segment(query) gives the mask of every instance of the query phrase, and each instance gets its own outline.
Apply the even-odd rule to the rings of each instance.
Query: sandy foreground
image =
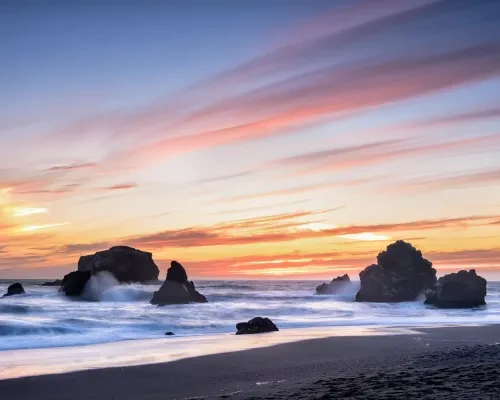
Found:
[[[184,358],[162,363],[160,342],[171,349],[166,341],[139,341],[142,346],[149,345],[150,354],[157,354],[156,358],[145,357],[143,361],[156,363],[135,366],[92,369],[83,371],[0,380],[0,397],[5,399],[76,400],[94,400],[205,399],[229,398],[240,399],[334,399],[340,398],[367,399],[381,398],[386,399],[416,398],[435,399],[500,399],[500,325],[472,327],[453,327],[404,330],[398,329],[382,331],[360,334],[356,336],[332,336],[278,344],[281,332],[235,340],[230,336],[219,339],[217,351],[228,351],[224,353]],[[28,375],[38,373],[32,369],[37,365],[41,374],[51,373],[51,361],[59,360],[59,365],[91,368],[82,358],[100,346],[82,346],[80,353],[74,348],[4,352],[0,353],[0,372],[22,375],[23,360],[29,370]],[[138,352],[137,343],[122,342],[105,346],[121,353]],[[177,341],[181,354],[207,354],[203,340],[192,342],[191,347],[198,347],[202,350],[183,353],[182,346],[187,346],[187,339]],[[101,352],[102,365],[112,365],[115,359],[112,352]],[[47,355],[45,369],[38,364],[43,354]],[[15,363],[16,354],[21,358],[14,369],[7,369]],[[38,354],[34,362],[26,356]],[[60,363],[65,351],[67,363]],[[236,351],[246,345],[249,350]],[[135,359],[140,359],[140,351]]]

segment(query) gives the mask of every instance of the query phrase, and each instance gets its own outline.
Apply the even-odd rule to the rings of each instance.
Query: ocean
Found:
[[[41,281],[22,281],[27,294],[0,299],[0,350],[24,349],[71,346],[139,339],[162,338],[168,330],[179,336],[203,335],[235,332],[235,324],[259,316],[270,317],[280,329],[311,327],[364,327],[393,326],[410,327],[414,326],[465,325],[500,323],[500,282],[488,282],[487,305],[476,309],[458,310],[441,310],[425,305],[420,301],[392,304],[353,302],[359,283],[339,294],[324,296],[315,295],[315,287],[322,282],[309,281],[196,281],[196,288],[208,298],[208,303],[159,307],[148,304],[154,291],[159,289],[159,285],[116,285],[112,282],[95,279],[86,289],[84,301],[71,299],[58,292],[58,287],[40,287]],[[11,281],[0,281],[0,294],[5,293]]]

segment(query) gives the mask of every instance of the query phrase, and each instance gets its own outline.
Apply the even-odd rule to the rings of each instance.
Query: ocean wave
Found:
[[[121,285],[111,276],[104,274],[91,278],[85,290],[84,299],[70,299],[52,288],[25,284],[26,296],[13,296],[0,301],[0,350],[22,348],[69,346],[125,340],[163,337],[165,332],[172,331],[178,336],[235,332],[235,323],[259,316],[269,317],[282,329],[303,327],[346,326],[405,325],[475,324],[500,322],[500,283],[488,282],[487,307],[470,310],[439,310],[425,305],[420,301],[393,304],[375,303],[358,303],[354,301],[358,287],[356,283],[333,295],[315,295],[315,287],[320,283],[311,281],[248,281],[244,282],[212,281],[196,281],[196,286],[210,301],[205,304],[187,304],[157,307],[148,304],[156,287],[137,284]],[[8,287],[0,285],[0,294]]]
[[[96,275],[91,277],[86,285],[81,299],[88,301],[101,302],[128,302],[148,300],[152,298],[153,293],[152,288],[148,290],[148,286],[136,284],[120,284],[112,274],[106,271],[103,271]]]
[[[31,307],[22,305],[4,304],[0,304],[0,314],[4,313],[9,314],[25,314],[29,312]]]
[[[59,325],[38,325],[24,324],[4,323],[0,323],[0,337],[12,336],[35,335],[55,335],[68,334],[79,333],[79,330],[75,329],[71,327]]]

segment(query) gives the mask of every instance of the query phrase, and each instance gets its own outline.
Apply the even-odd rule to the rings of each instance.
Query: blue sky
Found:
[[[497,2],[460,0],[256,1],[191,1],[160,2],[9,1],[0,5],[0,48],[2,53],[0,87],[0,276],[27,275],[56,275],[70,269],[82,251],[92,251],[121,242],[153,251],[160,264],[174,258],[189,263],[198,276],[331,275],[330,270],[357,271],[391,240],[405,238],[435,257],[442,269],[469,264],[488,269],[499,267],[500,175],[500,8]]]

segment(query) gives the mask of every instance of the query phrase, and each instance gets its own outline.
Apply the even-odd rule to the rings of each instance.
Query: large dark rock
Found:
[[[56,286],[60,287],[62,284],[62,280],[58,279],[54,280],[56,281],[49,281],[45,282],[40,286]]]
[[[323,283],[316,287],[316,294],[322,295],[333,294],[337,292],[342,288],[347,286],[351,284],[351,280],[347,274],[343,275],[333,279],[330,283]]]
[[[82,293],[84,289],[86,284],[91,276],[91,271],[74,271],[64,276],[62,281],[60,290],[68,296],[78,296]]]
[[[435,287],[426,291],[426,304],[431,304],[437,307],[444,308],[470,308],[486,304],[485,299],[487,292],[487,281],[482,277],[477,275],[475,270],[466,271],[461,269],[460,272],[448,274],[438,279],[437,283]]]
[[[139,283],[158,280],[159,270],[152,257],[151,253],[139,250],[126,246],[115,246],[107,250],[98,252],[93,255],[82,256],[78,263],[78,271],[83,272],[89,272],[93,275],[103,271],[107,271],[113,274],[118,281],[122,283],[141,282]]]
[[[237,330],[236,335],[247,334],[253,334],[270,332],[279,331],[278,327],[268,318],[256,317],[246,322],[237,323],[236,328]]]
[[[10,285],[7,290],[7,293],[2,296],[4,297],[12,296],[15,295],[23,294],[26,292],[25,291],[21,283],[15,283],[11,285]]]
[[[359,274],[361,283],[360,289],[356,296],[356,301],[377,302],[399,302],[416,300],[418,296],[424,293],[426,289],[434,287],[436,283],[436,272],[431,262],[422,257],[421,252],[416,249],[409,243],[402,241],[397,241],[387,247],[387,250],[380,253],[377,258],[377,264],[370,265]]]
[[[165,282],[162,285],[159,290],[154,292],[153,297],[150,303],[156,305],[164,306],[170,304],[185,304],[190,302],[207,303],[207,298],[197,291],[193,282],[188,280],[187,274],[183,266],[176,261],[172,261],[171,266],[168,270]]]

